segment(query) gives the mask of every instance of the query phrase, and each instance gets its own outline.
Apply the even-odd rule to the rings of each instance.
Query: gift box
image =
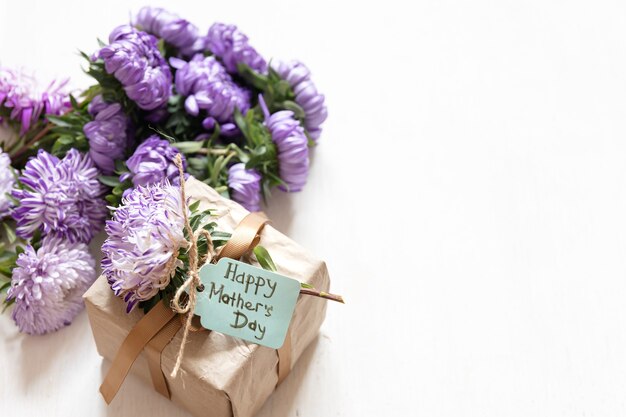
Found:
[[[279,356],[276,350],[213,331],[190,332],[178,376],[174,377],[169,376],[175,364],[183,333],[180,329],[163,350],[160,357],[160,366],[167,383],[171,400],[188,410],[194,416],[224,416],[245,417],[254,416],[274,390],[279,380],[278,370]],[[125,303],[113,293],[104,277],[100,277],[87,292],[84,297],[91,326],[99,355],[113,361],[124,340],[144,314],[139,308],[127,315]],[[271,254],[280,274],[290,277],[324,291],[328,291],[330,283],[326,265],[292,240],[269,225],[260,233],[260,242]],[[289,364],[281,363],[281,367],[287,366],[292,367],[309,344],[314,340],[325,317],[326,301],[320,298],[299,296],[289,328],[290,338],[282,349],[288,349]],[[212,209],[220,231],[232,232],[248,212],[238,204],[221,196],[216,191],[191,177],[186,184],[187,195],[194,201],[200,201],[200,210]],[[139,375],[148,383],[153,380],[150,370],[148,352],[144,350],[129,372]]]

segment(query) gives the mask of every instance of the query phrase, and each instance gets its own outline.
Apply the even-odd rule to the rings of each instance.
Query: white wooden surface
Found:
[[[318,86],[326,93],[330,114],[304,193],[273,198],[267,211],[280,229],[328,261],[335,291],[346,295],[347,306],[332,305],[319,339],[264,408],[259,416],[617,416],[626,414],[626,78],[626,4],[621,1],[417,1],[354,2],[330,0],[302,1],[172,2],[170,7],[204,27],[216,20],[237,23],[267,57],[300,58],[312,68]],[[183,412],[131,377],[113,404],[107,408],[96,391],[107,365],[97,356],[84,313],[71,327],[41,338],[18,335],[8,315],[0,317],[0,403],[6,416],[186,416]],[[75,50],[93,51],[97,41],[141,6],[143,1],[74,2],[0,2],[0,63],[37,69],[40,77],[71,75],[75,86],[88,85]]]

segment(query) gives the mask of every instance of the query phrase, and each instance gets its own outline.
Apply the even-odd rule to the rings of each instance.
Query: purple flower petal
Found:
[[[278,74],[284,79],[288,81],[296,95],[295,102],[301,106],[305,113],[304,126],[312,139],[316,140],[320,137],[321,131],[321,125],[326,119],[328,114],[325,104],[325,97],[318,92],[314,84],[310,78],[310,72],[306,66],[300,62],[296,61],[286,63],[279,62],[272,65]]]
[[[54,237],[45,237],[38,251],[29,245],[19,256],[16,263],[17,267],[12,271],[12,284],[8,291],[8,299],[15,300],[12,317],[21,332],[32,334],[43,334],[57,330],[71,323],[75,317],[84,307],[82,296],[96,278],[95,261],[89,253],[87,245],[83,243],[65,241]]]
[[[231,166],[228,173],[228,184],[231,191],[230,195],[232,199],[244,206],[248,211],[260,211],[261,193],[260,195],[261,175],[255,170],[249,170],[245,169],[245,164],[238,163]]]
[[[188,56],[192,55],[196,52],[200,51],[203,45],[203,41],[200,37],[198,28],[186,20],[181,18],[175,14],[161,8],[150,7],[146,6],[139,11],[134,20],[134,24],[144,31],[163,39],[168,43],[178,48],[183,55]]]
[[[168,180],[174,184],[178,184],[179,180],[178,170],[173,161],[179,151],[170,145],[168,141],[161,139],[156,135],[152,135],[137,147],[134,154],[125,162],[131,174],[119,179],[123,181],[130,176],[134,186],[143,186],[160,183],[165,180]],[[186,162],[183,156],[183,164],[186,168]]]
[[[29,160],[19,178],[20,182],[28,186],[27,188],[12,190],[12,196],[19,201],[19,205],[11,211],[11,215],[17,223],[16,233],[23,238],[29,238],[39,229],[44,234],[63,238],[73,242],[89,242],[101,228],[108,213],[103,197],[107,189],[97,180],[100,173],[89,155],[82,155],[75,149],[71,149],[62,161],[40,149],[36,158]]]
[[[210,28],[206,40],[207,46],[214,55],[220,58],[227,70],[231,73],[235,74],[238,72],[237,67],[237,63],[244,63],[257,72],[263,73],[267,73],[267,63],[248,42],[248,37],[237,29],[236,25],[228,25],[221,23],[215,23]]]
[[[109,37],[110,45],[103,47],[95,56],[104,60],[105,68],[107,72],[114,75],[124,87],[126,93],[130,99],[136,102],[141,109],[150,111],[165,106],[171,94],[172,75],[167,63],[158,50],[156,38],[148,33],[138,30],[128,25],[122,25],[113,30]]]
[[[91,114],[95,116],[94,120],[85,124],[83,130],[89,141],[90,149],[90,155],[98,168],[105,174],[110,174],[114,172],[115,160],[123,158],[129,145],[131,140],[130,129],[130,121],[121,108],[120,104],[116,103],[109,104],[104,102],[101,96],[96,96],[93,100],[89,108]]]
[[[221,64],[213,57],[205,57],[201,54],[197,54],[189,62],[182,64],[178,62],[179,68],[176,73],[175,80],[176,91],[185,98],[185,109],[191,116],[198,116],[201,110],[209,117],[220,124],[233,123],[234,114],[237,109],[244,115],[250,107],[250,92],[236,84]],[[208,131],[213,128],[212,122],[207,122],[205,127]]]
[[[113,291],[125,301],[128,313],[140,302],[151,298],[168,285],[176,269],[182,263],[177,258],[179,251],[185,250],[187,242],[184,236],[184,222],[180,190],[166,182],[145,187],[140,186],[132,190],[123,198],[122,205],[116,209],[112,219],[107,222],[105,228],[108,237],[102,246],[103,258],[101,263],[102,269]]]

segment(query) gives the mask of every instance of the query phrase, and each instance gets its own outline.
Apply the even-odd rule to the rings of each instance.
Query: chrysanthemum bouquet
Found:
[[[327,116],[324,98],[317,90],[306,67],[298,62],[282,63],[266,61],[235,26],[215,22],[205,35],[191,23],[162,9],[144,7],[129,24],[116,27],[93,55],[84,54],[86,71],[97,83],[78,94],[69,94],[66,81],[52,83],[40,90],[35,79],[13,70],[0,69],[0,251],[0,291],[7,290],[5,308],[11,305],[13,318],[21,331],[40,335],[68,325],[82,308],[81,296],[96,277],[96,266],[87,246],[101,229],[111,210],[129,199],[140,198],[153,184],[179,184],[178,170],[173,161],[181,153],[185,171],[254,212],[260,210],[261,201],[275,188],[288,192],[301,191],[307,180],[310,150],[320,137],[321,125]]]

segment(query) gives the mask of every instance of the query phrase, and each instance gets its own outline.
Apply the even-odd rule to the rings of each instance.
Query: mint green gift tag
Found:
[[[300,283],[296,280],[228,258],[223,258],[216,264],[206,264],[200,268],[199,275],[205,290],[197,293],[195,314],[200,316],[202,327],[262,345],[277,349],[283,345],[300,290]]]

